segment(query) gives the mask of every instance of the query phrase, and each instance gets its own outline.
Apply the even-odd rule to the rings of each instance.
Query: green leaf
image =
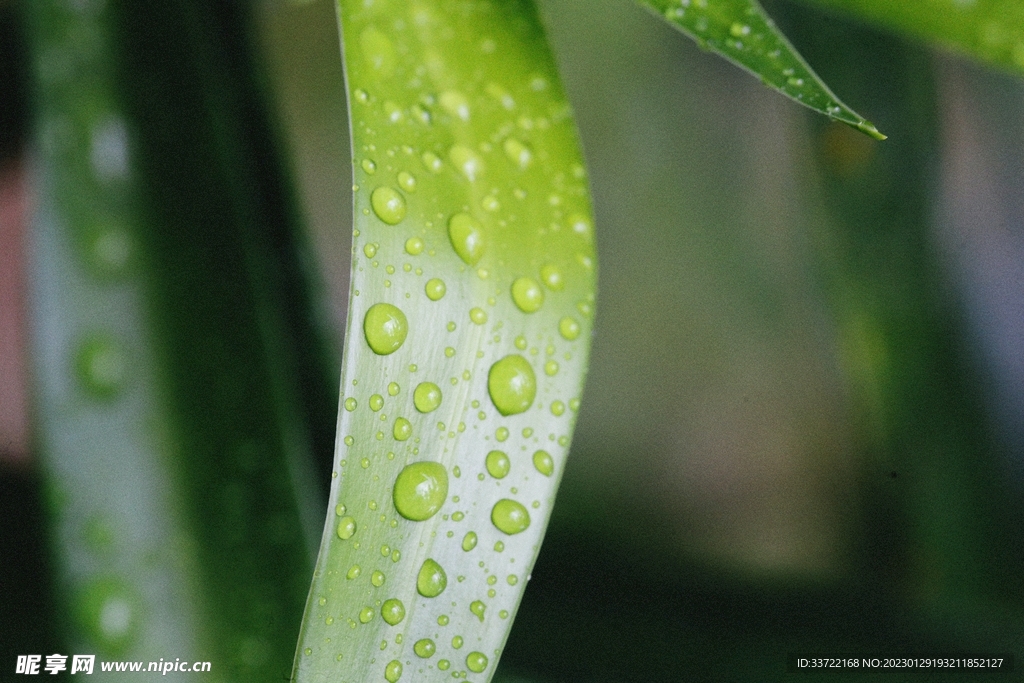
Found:
[[[698,42],[702,48],[715,52],[759,77],[763,83],[801,104],[880,140],[886,138],[872,124],[839,100],[813,71],[780,31],[756,0],[639,0],[672,25]]]
[[[1024,73],[1024,3],[1019,0],[969,0],[952,2],[948,0],[902,0],[895,2],[884,0],[803,0],[808,4],[837,9],[917,38],[949,48],[974,58],[1017,73]]]
[[[374,2],[343,0],[340,4],[353,139],[355,181],[352,292],[346,336],[335,476],[321,548],[296,655],[294,679],[303,683],[324,681],[447,680],[457,673],[484,682],[492,676],[535,559],[564,467],[588,358],[594,300],[595,266],[590,198],[575,127],[534,7],[524,0],[465,3],[452,0]]]

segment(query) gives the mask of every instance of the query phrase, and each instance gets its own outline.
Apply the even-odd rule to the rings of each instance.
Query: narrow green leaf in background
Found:
[[[1024,72],[1024,3],[1019,0],[902,0],[895,2],[888,0],[802,0],[807,4],[836,9],[848,14],[926,41],[943,46],[971,57],[1020,74]]]
[[[840,101],[814,72],[779,30],[756,0],[639,0],[668,22],[697,41],[702,48],[715,52],[759,77],[764,84],[800,103],[831,118],[856,128],[876,139],[886,139],[875,126]]]
[[[575,128],[533,5],[523,0],[339,3],[348,81],[355,175],[353,274],[343,369],[335,477],[322,544],[296,656],[296,682],[446,680],[455,675],[486,682],[492,676],[534,562],[563,470],[587,363],[594,301],[595,265],[590,199]]]

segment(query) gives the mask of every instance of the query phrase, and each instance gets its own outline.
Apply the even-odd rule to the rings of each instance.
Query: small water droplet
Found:
[[[523,505],[511,499],[501,499],[493,506],[491,514],[491,520],[495,527],[504,533],[512,535],[525,531],[530,525],[529,513]]]
[[[537,471],[545,476],[550,477],[553,473],[554,466],[552,457],[547,451],[539,450],[533,454],[533,463]]]
[[[449,617],[445,614],[438,615],[437,621],[438,625],[443,626],[448,625],[449,621]]]
[[[469,315],[471,320],[474,324],[481,325],[485,324],[488,318],[487,313],[482,309],[478,307],[475,307],[470,310]]]
[[[504,442],[508,439],[510,432],[506,427],[499,427],[496,431],[496,440],[500,442]]]
[[[376,569],[371,576],[371,582],[373,586],[379,587],[383,585],[386,579],[386,577],[384,573]]]
[[[360,622],[365,624],[372,620],[375,613],[372,607],[367,606],[367,607],[362,608],[358,616]]]
[[[401,418],[396,419],[393,429],[393,437],[398,441],[406,441],[412,436],[412,424],[405,418],[399,417]]]
[[[361,165],[362,169],[368,174],[374,174],[376,170],[376,165],[374,161],[368,158],[362,159]]]
[[[344,405],[345,409],[350,412],[355,410],[357,406],[357,401],[354,397],[350,397],[345,400]]]
[[[393,491],[393,498],[396,509],[405,518],[414,521],[424,521],[438,512],[447,498],[448,488],[448,477],[444,467],[436,462],[420,461],[406,466],[396,479]]]
[[[344,516],[339,522],[337,529],[337,534],[340,539],[346,540],[352,537],[356,531],[356,522],[354,518],[350,516]]]
[[[483,159],[471,149],[462,145],[454,145],[449,152],[449,158],[453,165],[471,182],[475,181],[484,171],[484,166]]]
[[[465,535],[461,545],[462,549],[467,552],[472,550],[476,547],[478,540],[477,533],[470,531]]]
[[[518,582],[518,578],[516,575],[512,574],[513,575],[508,575],[507,580],[508,585],[513,586],[517,584]]]
[[[569,341],[575,340],[580,335],[580,325],[576,320],[568,316],[565,316],[559,322],[559,332],[563,338]]]
[[[447,585],[447,577],[445,572],[438,562],[432,559],[427,558],[424,562],[419,571],[417,579],[417,591],[422,597],[432,598],[436,597],[444,591]]]
[[[450,219],[448,225],[448,235],[453,248],[461,259],[468,265],[475,265],[483,255],[485,247],[483,235],[483,227],[481,223],[467,213],[456,213]]]
[[[416,188],[416,179],[412,174],[406,171],[400,171],[397,177],[399,186],[405,191],[409,193],[415,192]]]
[[[542,281],[550,290],[558,291],[562,290],[564,286],[564,281],[560,270],[552,264],[547,264],[542,267],[540,272]]]
[[[377,355],[388,355],[399,349],[404,342],[408,333],[408,323],[405,314],[395,306],[385,303],[379,303],[370,307],[364,318],[364,335],[369,346]]]
[[[555,417],[560,416],[564,413],[565,409],[565,405],[562,401],[556,400],[551,403],[550,408],[551,412]]]
[[[86,340],[80,347],[75,357],[75,371],[80,384],[89,394],[101,399],[111,399],[121,392],[127,382],[128,368],[128,358],[122,348],[113,341],[102,336]]]
[[[517,354],[511,354],[494,363],[488,372],[488,392],[493,403],[501,414],[507,416],[524,412],[531,406],[536,395],[536,379],[533,369],[524,357]]]
[[[431,382],[423,382],[418,385],[414,391],[414,404],[417,410],[422,413],[429,413],[436,409],[440,406],[442,399],[442,394],[440,388],[435,384]]]
[[[450,666],[450,661],[444,659],[439,660],[437,665],[439,670],[446,671]]]
[[[424,241],[418,237],[410,237],[405,244],[405,251],[410,255],[418,255],[423,252],[425,245]]]
[[[384,222],[390,225],[395,225],[402,221],[406,214],[406,201],[398,191],[388,186],[382,186],[375,189],[371,195],[371,205],[375,214]]]
[[[464,644],[464,637],[457,635],[452,639],[452,647],[455,649],[460,649]]]
[[[437,278],[433,278],[428,280],[425,286],[425,293],[428,298],[433,301],[437,301],[444,297],[446,290],[446,286],[443,280]]]
[[[399,393],[400,389],[399,385],[394,382],[390,382],[387,389],[389,395],[393,397]]]
[[[482,622],[484,621],[484,617],[486,606],[482,601],[477,600],[472,602],[470,606],[470,611]]]
[[[503,148],[508,158],[521,169],[526,169],[532,161],[533,156],[529,147],[525,144],[514,138],[509,137],[503,144]]]
[[[461,93],[457,91],[446,91],[440,94],[439,100],[441,105],[449,114],[458,118],[464,121],[468,121],[470,117],[470,108],[468,99]]]
[[[425,638],[416,642],[413,647],[414,652],[418,657],[426,659],[432,657],[436,650],[436,646],[433,640]]]
[[[394,598],[386,599],[381,608],[381,615],[384,621],[390,625],[394,626],[401,622],[404,618],[406,613],[404,605],[401,600]]]
[[[375,394],[370,397],[369,401],[369,405],[372,411],[377,412],[383,408],[384,402],[383,397],[379,394]]]
[[[509,473],[510,467],[510,461],[506,453],[498,450],[492,450],[487,455],[485,461],[486,468],[489,474],[497,479],[502,479]]]
[[[544,300],[544,294],[539,283],[531,277],[520,277],[513,282],[511,290],[513,301],[518,308],[525,313],[533,313],[540,309]]]

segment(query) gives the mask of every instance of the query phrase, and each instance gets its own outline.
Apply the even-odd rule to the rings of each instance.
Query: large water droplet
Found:
[[[404,619],[406,612],[404,605],[401,600],[394,597],[384,601],[381,610],[381,615],[385,622],[393,626],[398,624]]]
[[[431,598],[436,597],[444,591],[447,585],[447,577],[445,572],[438,562],[432,559],[426,559],[419,571],[417,579],[417,592],[424,597]]]
[[[340,539],[346,540],[352,537],[356,531],[356,522],[354,518],[350,516],[344,516],[339,522],[337,529],[337,534]]]
[[[488,374],[488,389],[492,402],[501,414],[506,416],[525,412],[532,404],[536,394],[536,379],[533,369],[524,357],[517,354],[511,354],[492,364]]]
[[[388,355],[400,348],[408,335],[408,323],[405,314],[395,306],[385,303],[379,303],[372,306],[367,312],[364,319],[364,333],[368,344],[373,351],[379,355]]]
[[[438,512],[447,498],[448,488],[448,477],[445,468],[436,462],[420,461],[406,466],[396,479],[393,491],[394,504],[399,513],[407,519],[414,521],[424,521]]]
[[[496,479],[502,479],[509,473],[510,467],[510,461],[508,457],[504,452],[497,450],[492,450],[486,455],[485,463],[487,471]]]
[[[467,668],[474,673],[481,673],[486,669],[488,662],[488,658],[483,653],[477,652],[470,652],[466,659]]]
[[[414,653],[421,658],[430,658],[436,652],[436,647],[435,642],[428,638],[424,638],[416,642],[413,647]]]
[[[402,221],[406,214],[406,202],[398,191],[388,186],[382,186],[375,189],[371,195],[371,205],[375,214],[384,222],[390,225],[395,225]]]
[[[384,675],[388,683],[397,683],[401,677],[403,669],[401,662],[397,660],[393,660],[386,665]]]
[[[519,309],[526,313],[532,313],[538,310],[542,306],[544,299],[544,294],[539,283],[531,277],[522,277],[517,279],[513,282],[511,290],[513,301]]]
[[[440,388],[435,384],[431,382],[423,382],[418,385],[414,391],[414,404],[417,410],[422,413],[427,413],[431,412],[439,407],[442,400],[442,394]]]
[[[475,265],[483,255],[485,247],[483,235],[483,227],[480,222],[468,214],[464,213],[456,213],[450,219],[448,225],[448,235],[453,248],[460,258],[469,265]]]
[[[377,412],[383,408],[384,402],[383,397],[379,394],[375,394],[370,397],[369,401],[369,405],[372,411]]]
[[[492,507],[491,520],[496,528],[509,535],[517,534],[526,530],[530,524],[530,519],[528,511],[522,504],[510,499],[501,499]]]

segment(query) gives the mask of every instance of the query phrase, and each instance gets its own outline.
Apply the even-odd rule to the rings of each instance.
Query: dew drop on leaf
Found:
[[[364,318],[364,334],[367,342],[371,349],[379,355],[388,355],[399,349],[404,342],[408,334],[408,324],[405,314],[395,306],[385,303],[379,303],[370,307]]]
[[[471,652],[466,659],[467,668],[474,673],[481,673],[486,669],[488,662],[488,658],[483,653],[477,652]]]
[[[425,293],[428,298],[433,301],[437,301],[444,297],[446,290],[446,286],[443,280],[436,278],[432,278],[425,284]]]
[[[426,659],[432,657],[436,650],[436,646],[433,640],[425,638],[416,642],[413,647],[414,652],[418,657]]]
[[[544,294],[539,283],[531,277],[522,277],[517,279],[513,282],[511,290],[513,301],[518,308],[525,313],[533,313],[540,309],[544,301]]]
[[[546,451],[542,450],[537,450],[533,456],[533,463],[536,470],[543,475],[549,477],[553,474],[554,469],[553,460],[550,454]]]
[[[398,624],[405,618],[406,612],[404,605],[401,600],[394,597],[384,601],[381,610],[381,615],[385,622],[393,626]]]
[[[464,551],[468,552],[472,550],[476,547],[478,540],[477,533],[470,531],[464,537],[461,546]]]
[[[337,533],[338,537],[342,540],[346,540],[352,537],[356,531],[356,522],[354,518],[350,516],[345,516],[338,522]]]
[[[518,534],[526,530],[530,524],[529,513],[523,505],[511,499],[501,499],[493,506],[491,514],[491,521],[497,529],[508,535]]]
[[[395,225],[402,221],[406,214],[406,201],[397,190],[388,186],[382,186],[375,189],[371,195],[371,205],[375,214],[384,222],[390,225]]]
[[[442,394],[440,388],[435,384],[431,382],[423,382],[418,385],[414,391],[414,404],[417,410],[422,413],[429,413],[436,409],[440,406],[442,399]]]
[[[531,406],[536,395],[536,379],[533,369],[525,358],[517,354],[511,354],[494,363],[488,372],[488,389],[492,402],[501,414],[507,416],[524,412]]]
[[[485,461],[486,468],[489,474],[497,479],[501,479],[508,475],[510,468],[510,461],[508,457],[504,452],[497,450],[492,450],[487,455]]]
[[[456,213],[450,219],[448,225],[448,235],[453,248],[460,258],[468,265],[475,265],[480,259],[484,252],[483,228],[479,221],[466,213]]]
[[[444,467],[436,462],[422,461],[405,466],[396,479],[393,491],[394,504],[399,514],[412,521],[425,521],[438,512],[447,498],[448,488],[448,477]]]
[[[436,597],[442,593],[447,586],[447,577],[445,572],[438,562],[432,559],[427,558],[424,562],[419,571],[417,578],[417,590],[420,595],[424,597],[431,598]]]

